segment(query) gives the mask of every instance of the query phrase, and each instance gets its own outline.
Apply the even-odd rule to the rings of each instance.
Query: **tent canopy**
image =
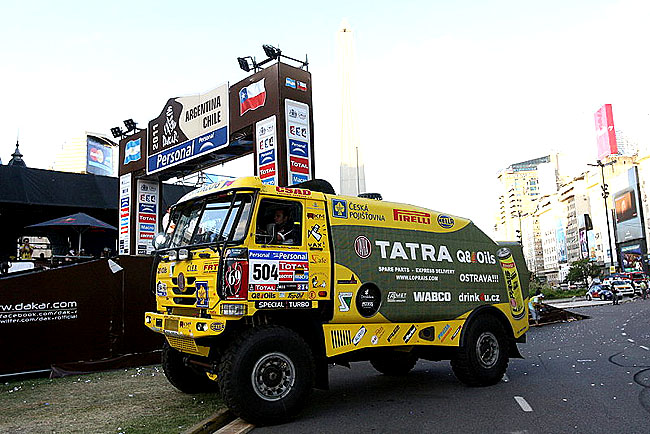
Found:
[[[100,228],[104,229],[117,230],[115,227],[84,213],[78,213],[68,216],[57,218],[44,222],[27,226],[25,228],[35,228],[58,227],[70,227],[75,229],[80,232],[88,228]]]

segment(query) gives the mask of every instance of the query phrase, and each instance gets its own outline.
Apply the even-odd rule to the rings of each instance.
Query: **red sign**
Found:
[[[156,223],[156,215],[154,214],[141,214],[143,213],[139,214],[139,222],[142,223]]]
[[[425,212],[405,210],[399,209],[394,209],[394,220],[399,221],[415,223],[423,224],[427,225],[431,223],[431,214]]]
[[[598,152],[598,159],[601,159],[609,155],[618,153],[617,145],[614,126],[612,107],[611,104],[604,104],[595,114],[595,125],[597,134]]]
[[[275,162],[268,164],[260,167],[259,169],[260,179],[264,179],[275,175],[276,173]]]
[[[290,159],[290,169],[292,172],[305,174],[309,174],[309,160],[306,158],[291,156]]]

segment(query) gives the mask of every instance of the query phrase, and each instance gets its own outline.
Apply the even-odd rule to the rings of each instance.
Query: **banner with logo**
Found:
[[[153,243],[154,237],[157,232],[158,222],[159,184],[155,182],[141,180],[137,180],[137,208],[136,231],[136,254],[141,255],[151,254],[154,250]]]
[[[309,105],[288,99],[285,99],[285,106],[286,134],[287,152],[287,163],[288,185],[292,185],[312,179],[312,160],[310,151],[311,145],[310,136],[309,111]]]
[[[277,180],[278,176],[277,172],[278,168],[277,141],[277,129],[276,116],[274,115],[256,123],[255,127],[256,143],[257,167],[256,175],[259,176],[264,184],[277,185]]]
[[[127,174],[120,176],[119,215],[119,222],[118,249],[119,255],[130,255],[130,236],[131,232],[130,227],[131,210],[130,212],[131,192],[131,174],[127,172]]]
[[[605,104],[594,114],[597,135],[598,151],[598,159],[601,159],[609,155],[618,153],[618,149],[617,144],[614,125],[612,108],[611,104]]]
[[[227,146],[229,142],[228,84],[224,84],[207,93],[169,99],[167,103],[158,117],[149,122],[148,130],[149,134],[148,152],[146,168],[148,174],[159,172],[166,169],[189,161]]]
[[[112,148],[101,143],[98,140],[91,136],[87,136],[87,160],[86,169],[87,173],[106,176],[113,176],[113,150]]]

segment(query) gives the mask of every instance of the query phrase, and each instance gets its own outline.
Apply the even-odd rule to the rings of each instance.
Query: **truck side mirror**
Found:
[[[154,239],[153,241],[153,245],[156,250],[160,249],[164,244],[166,240],[166,236],[162,233],[159,233]]]

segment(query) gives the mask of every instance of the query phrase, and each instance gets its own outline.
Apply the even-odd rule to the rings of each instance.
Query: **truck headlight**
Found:
[[[242,316],[246,314],[246,304],[222,304],[221,307],[221,315],[228,316]]]

